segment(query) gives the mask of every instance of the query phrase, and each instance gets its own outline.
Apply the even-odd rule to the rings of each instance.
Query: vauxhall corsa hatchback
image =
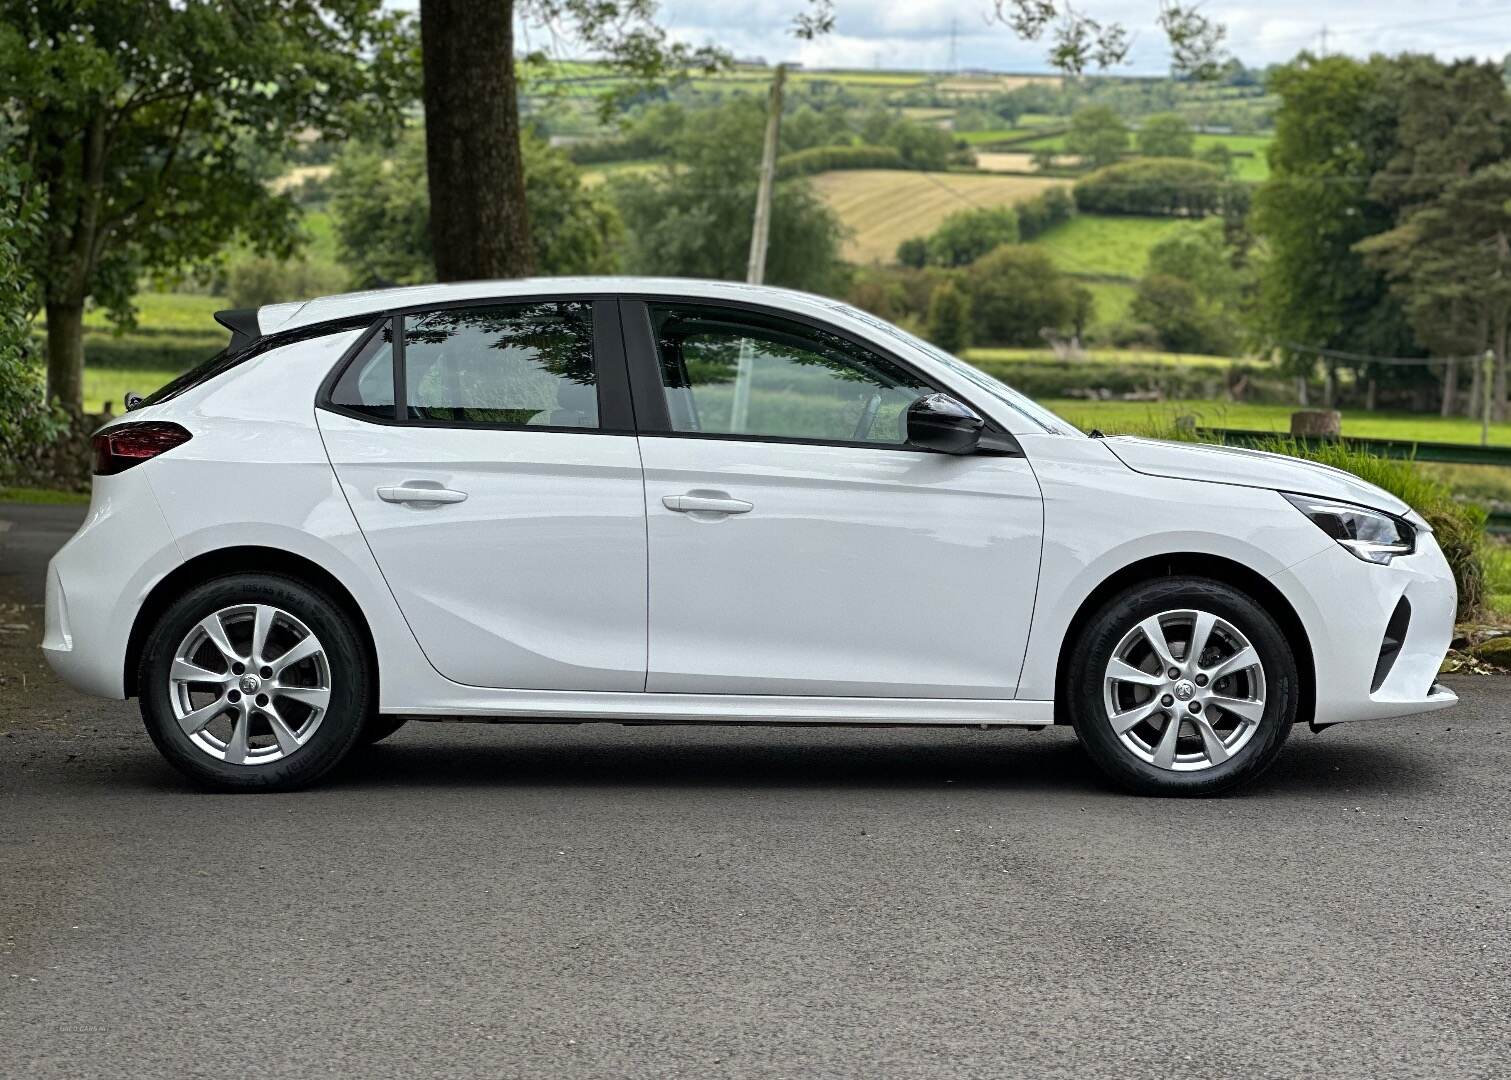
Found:
[[[45,653],[65,682],[91,695],[138,698],[149,735],[170,762],[198,782],[225,790],[282,790],[316,781],[358,744],[383,738],[411,719],[1029,726],[1068,724],[1109,779],[1137,793],[1202,794],[1233,788],[1269,765],[1295,722],[1320,726],[1441,709],[1457,699],[1435,679],[1454,627],[1455,583],[1427,523],[1399,499],[1346,473],[1286,457],[1224,448],[1088,435],[962,361],[858,309],[807,294],[727,283],[645,279],[549,279],[399,288],[221,313],[230,347],[140,402],[94,435],[95,476],[88,518],[48,568]]]

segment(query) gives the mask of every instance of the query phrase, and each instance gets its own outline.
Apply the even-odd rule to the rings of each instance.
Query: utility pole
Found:
[[[1327,49],[1328,29],[1325,23],[1321,26],[1320,39],[1320,53],[1322,57],[1326,57],[1327,53]]]
[[[1482,361],[1482,373],[1481,377],[1482,391],[1481,411],[1482,415],[1481,434],[1481,446],[1488,446],[1489,432],[1491,419],[1493,395],[1492,387],[1495,355],[1492,349],[1486,349]]]
[[[785,66],[779,63],[776,67],[769,97],[769,109],[760,170],[746,281],[752,284],[761,284],[764,278],[769,231],[772,194],[781,120]]]
[[[950,28],[949,60],[948,67],[949,72],[953,74],[958,71],[957,60],[957,50],[958,18],[952,16]]]

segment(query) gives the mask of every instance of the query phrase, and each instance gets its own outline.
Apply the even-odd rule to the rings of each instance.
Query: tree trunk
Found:
[[[1322,404],[1325,409],[1332,409],[1335,403],[1336,393],[1336,371],[1334,365],[1328,361],[1324,366],[1323,398]]]
[[[526,207],[513,45],[513,0],[421,0],[421,35],[431,238],[439,281],[526,276],[535,266]]]
[[[83,330],[84,301],[80,300],[47,301],[45,307],[47,327],[47,395],[49,400],[56,400],[70,409],[82,412]]]
[[[1298,374],[1296,377],[1296,393],[1298,405],[1304,408],[1309,405],[1308,380],[1306,374]]]
[[[1507,395],[1507,355],[1508,323],[1507,312],[1504,307],[1498,315],[1493,343],[1494,357],[1494,379],[1492,396],[1494,420],[1501,421],[1506,418]]]
[[[1376,411],[1377,405],[1377,380],[1372,374],[1367,380],[1366,386],[1365,405],[1366,411],[1372,412]]]
[[[1445,417],[1452,416],[1456,405],[1458,370],[1458,364],[1457,357],[1451,357],[1446,362],[1443,375],[1444,379],[1440,410],[1440,416]]]

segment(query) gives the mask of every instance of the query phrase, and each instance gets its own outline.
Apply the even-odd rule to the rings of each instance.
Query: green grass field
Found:
[[[1236,361],[1232,357],[1197,354],[1181,354],[1147,350],[1110,348],[1084,350],[1074,363],[1078,366],[1098,366],[1157,365],[1175,367],[1228,367]],[[1059,364],[1068,363],[1059,359],[1051,350],[1043,348],[972,348],[965,351],[964,358],[973,363],[989,363],[995,365],[1025,364],[1030,365]]]
[[[1233,174],[1241,180],[1260,181],[1268,178],[1269,170],[1266,149],[1272,140],[1270,135],[1230,135],[1196,134],[1195,149],[1197,153],[1213,145],[1224,144],[1233,152]],[[1015,143],[1013,149],[1030,151],[1048,149],[1060,154],[1067,153],[1064,134],[1055,134]],[[1136,136],[1130,140],[1130,152],[1136,147]]]
[[[213,313],[228,306],[223,298],[180,293],[143,292],[134,297],[137,314],[138,327],[135,332],[145,334],[168,333],[215,333],[219,329],[213,318]],[[85,319],[86,332],[111,333],[111,324],[105,312],[98,308],[86,312]]]
[[[1137,402],[1046,399],[1042,404],[1083,428],[1097,427],[1109,434],[1169,431],[1178,416],[1194,416],[1198,425],[1286,433],[1290,416],[1297,406],[1194,401]],[[1349,436],[1479,444],[1480,427],[1477,421],[1461,418],[1443,418],[1427,414],[1343,411],[1342,433]],[[1491,426],[1490,443],[1511,446],[1511,422]]]
[[[1102,275],[1134,279],[1143,275],[1150,247],[1182,225],[1180,219],[1080,214],[1046,231],[1031,242],[1045,249],[1060,269],[1068,273]]]

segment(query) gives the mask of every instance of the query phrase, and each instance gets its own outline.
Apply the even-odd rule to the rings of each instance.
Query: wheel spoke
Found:
[[[1202,740],[1207,758],[1214,765],[1221,764],[1227,760],[1229,755],[1222,740],[1205,716],[1198,715],[1192,717]]]
[[[1172,714],[1166,725],[1154,753],[1152,764],[1159,768],[1170,769],[1173,765],[1181,722],[1181,717]]]
[[[1214,695],[1208,698],[1208,707],[1217,707],[1251,724],[1256,724],[1262,719],[1265,702]]]
[[[1163,685],[1165,681],[1163,673],[1151,673],[1147,672],[1115,657],[1108,665],[1107,677],[1112,680],[1152,687],[1157,687]]]
[[[1147,720],[1161,709],[1157,699],[1151,699],[1151,701],[1121,712],[1112,714],[1109,718],[1112,727],[1117,734],[1122,735],[1143,721]]]
[[[288,667],[310,657],[321,653],[321,647],[319,642],[312,634],[297,642],[278,658],[271,660],[264,659],[264,663],[272,669],[275,677],[279,675]]]
[[[1231,656],[1221,661],[1207,673],[1210,679],[1214,682],[1218,679],[1253,666],[1259,663],[1259,658],[1251,646],[1246,646]]]
[[[215,613],[207,617],[199,623],[199,627],[224,658],[228,668],[233,663],[244,660],[230,642],[219,614]]]
[[[278,686],[270,689],[269,692],[273,698],[284,698],[304,704],[312,708],[324,711],[328,706],[330,694],[329,689],[309,687]]]
[[[234,677],[229,671],[222,673],[212,671],[185,659],[179,658],[174,660],[169,677],[176,682],[203,684],[224,685],[232,681]]]
[[[1180,666],[1173,657],[1158,616],[1151,616],[1139,624],[1141,630],[1163,665],[1167,668],[1175,668]]]
[[[223,696],[211,703],[188,713],[178,718],[178,722],[185,735],[193,735],[204,729],[209,723],[231,706]]]
[[[1188,663],[1199,665],[1201,656],[1207,645],[1216,621],[1216,616],[1207,612],[1197,612],[1193,628],[1190,644],[1186,652],[1186,659]]]
[[[224,751],[224,762],[231,764],[245,764],[248,752],[249,729],[251,724],[250,715],[246,712],[238,710],[233,717],[233,729]]]
[[[299,749],[301,744],[295,734],[275,708],[271,704],[261,710],[267,719],[280,749],[284,755],[288,755]]]
[[[263,605],[257,605],[254,610],[254,622],[250,650],[250,656],[254,666],[266,663],[265,655],[268,636],[271,629],[276,609]]]

